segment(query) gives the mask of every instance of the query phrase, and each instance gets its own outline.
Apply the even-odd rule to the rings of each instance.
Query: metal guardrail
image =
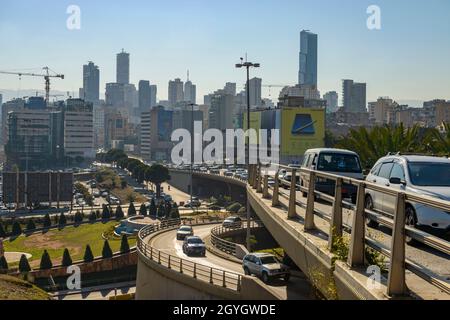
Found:
[[[211,244],[218,249],[231,255],[236,256],[236,248],[237,244],[231,241],[223,239],[223,235],[228,232],[236,230],[241,230],[247,228],[247,221],[242,221],[242,223],[235,224],[228,227],[219,226],[215,227],[211,230]],[[250,228],[262,227],[262,222],[260,221],[250,220]]]
[[[175,219],[146,226],[139,231],[137,245],[139,252],[147,258],[167,268],[177,272],[211,284],[239,292],[241,288],[241,275],[239,274],[216,268],[214,268],[175,256],[154,248],[145,242],[145,238],[152,234],[161,230],[167,230],[182,225],[182,221],[179,219]],[[194,225],[198,224],[198,220],[189,220],[189,225]]]
[[[405,208],[408,202],[418,203],[444,211],[450,212],[450,202],[428,196],[421,196],[405,191],[398,191],[384,186],[380,186],[370,182],[308,169],[279,165],[273,177],[275,182],[273,187],[269,188],[267,173],[262,174],[263,167],[259,165],[250,165],[248,172],[248,181],[232,176],[225,176],[221,174],[212,174],[242,182],[248,182],[258,193],[262,193],[263,198],[272,198],[272,206],[280,206],[279,196],[284,196],[280,191],[279,169],[284,169],[291,172],[291,180],[288,186],[289,191],[288,218],[293,218],[297,216],[296,207],[303,204],[296,200],[296,191],[299,190],[307,194],[304,223],[304,231],[315,230],[314,219],[316,215],[329,222],[328,243],[328,249],[330,250],[335,238],[342,236],[344,228],[350,233],[349,253],[347,263],[351,267],[365,265],[365,246],[372,248],[390,259],[387,287],[387,296],[402,295],[407,293],[405,274],[406,269],[450,295],[450,284],[427,268],[405,258],[406,245],[405,238],[407,236],[436,250],[445,254],[450,254],[450,242],[420,230],[405,225]],[[377,212],[365,208],[366,190],[373,190],[396,198],[395,215],[390,215],[383,212]],[[365,223],[366,217],[392,229],[391,247],[387,248],[381,243],[366,236]],[[317,178],[325,178],[335,182],[335,196],[331,196],[315,190],[315,183]],[[355,206],[342,199],[343,183],[355,186],[357,190],[357,197]],[[332,203],[331,213],[324,213],[315,208],[316,197]],[[342,208],[348,208],[354,211],[352,222],[350,226],[342,224]],[[297,171],[303,177],[308,177],[309,185],[305,187],[297,184]],[[268,194],[270,189],[272,190],[272,195]]]

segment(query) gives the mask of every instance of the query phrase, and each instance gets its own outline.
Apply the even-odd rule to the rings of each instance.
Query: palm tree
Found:
[[[429,151],[435,154],[446,155],[450,154],[450,123],[443,123],[443,134],[438,129],[434,128],[429,130],[428,134],[425,139],[426,145],[428,147]]]
[[[348,149],[354,151],[359,154],[362,163],[364,167],[368,168],[372,167],[377,160],[390,152],[419,152],[423,150],[423,144],[420,143],[419,138],[419,126],[415,125],[410,128],[404,128],[403,124],[393,127],[388,125],[375,127],[370,130],[364,127],[360,127],[359,129],[351,129],[348,135],[339,141],[337,145],[342,148]]]

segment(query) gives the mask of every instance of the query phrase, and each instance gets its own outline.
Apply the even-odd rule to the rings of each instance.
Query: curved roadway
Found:
[[[160,234],[151,239],[149,243],[152,247],[171,255],[210,267],[236,273],[243,274],[243,270],[241,264],[231,261],[215,255],[208,251],[206,253],[206,257],[190,257],[183,253],[182,248],[182,241],[176,240],[176,230],[172,230]],[[283,280],[274,280],[270,283],[269,287],[284,299],[288,299],[305,300],[314,299],[313,295],[313,291],[310,284],[305,278],[295,277],[291,277],[290,281],[286,284]],[[218,224],[194,226],[194,234],[204,239],[209,236],[212,228]]]

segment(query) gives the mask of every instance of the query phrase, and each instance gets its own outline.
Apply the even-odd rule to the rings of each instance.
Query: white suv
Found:
[[[438,198],[443,200],[450,201],[450,160],[443,157],[438,157],[411,155],[389,155],[378,160],[366,178],[366,181],[389,187],[398,190],[402,190],[420,195],[425,195]],[[406,207],[406,225],[417,227],[438,235],[445,235],[450,229],[450,212],[445,212],[422,204],[411,202],[407,202]],[[396,197],[372,190],[366,190],[365,206],[369,209],[374,209],[392,215],[395,213]],[[375,221],[367,220],[368,225],[375,227]],[[412,239],[407,239],[409,243]]]

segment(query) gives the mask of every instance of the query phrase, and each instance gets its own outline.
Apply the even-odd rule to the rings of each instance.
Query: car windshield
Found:
[[[357,156],[352,154],[336,153],[320,153],[317,168],[320,171],[343,172],[358,173],[362,172],[359,160]]]
[[[414,162],[408,164],[410,179],[412,184],[418,186],[427,186],[446,187],[450,187],[450,163],[422,162]]]
[[[195,244],[200,244],[204,242],[199,238],[190,238],[189,240],[188,238],[188,243]]]
[[[191,231],[191,227],[182,227],[181,226],[180,231]]]
[[[260,259],[263,265],[264,264],[275,264],[279,262],[275,259],[276,258],[272,256],[268,256],[266,257],[261,257]]]

